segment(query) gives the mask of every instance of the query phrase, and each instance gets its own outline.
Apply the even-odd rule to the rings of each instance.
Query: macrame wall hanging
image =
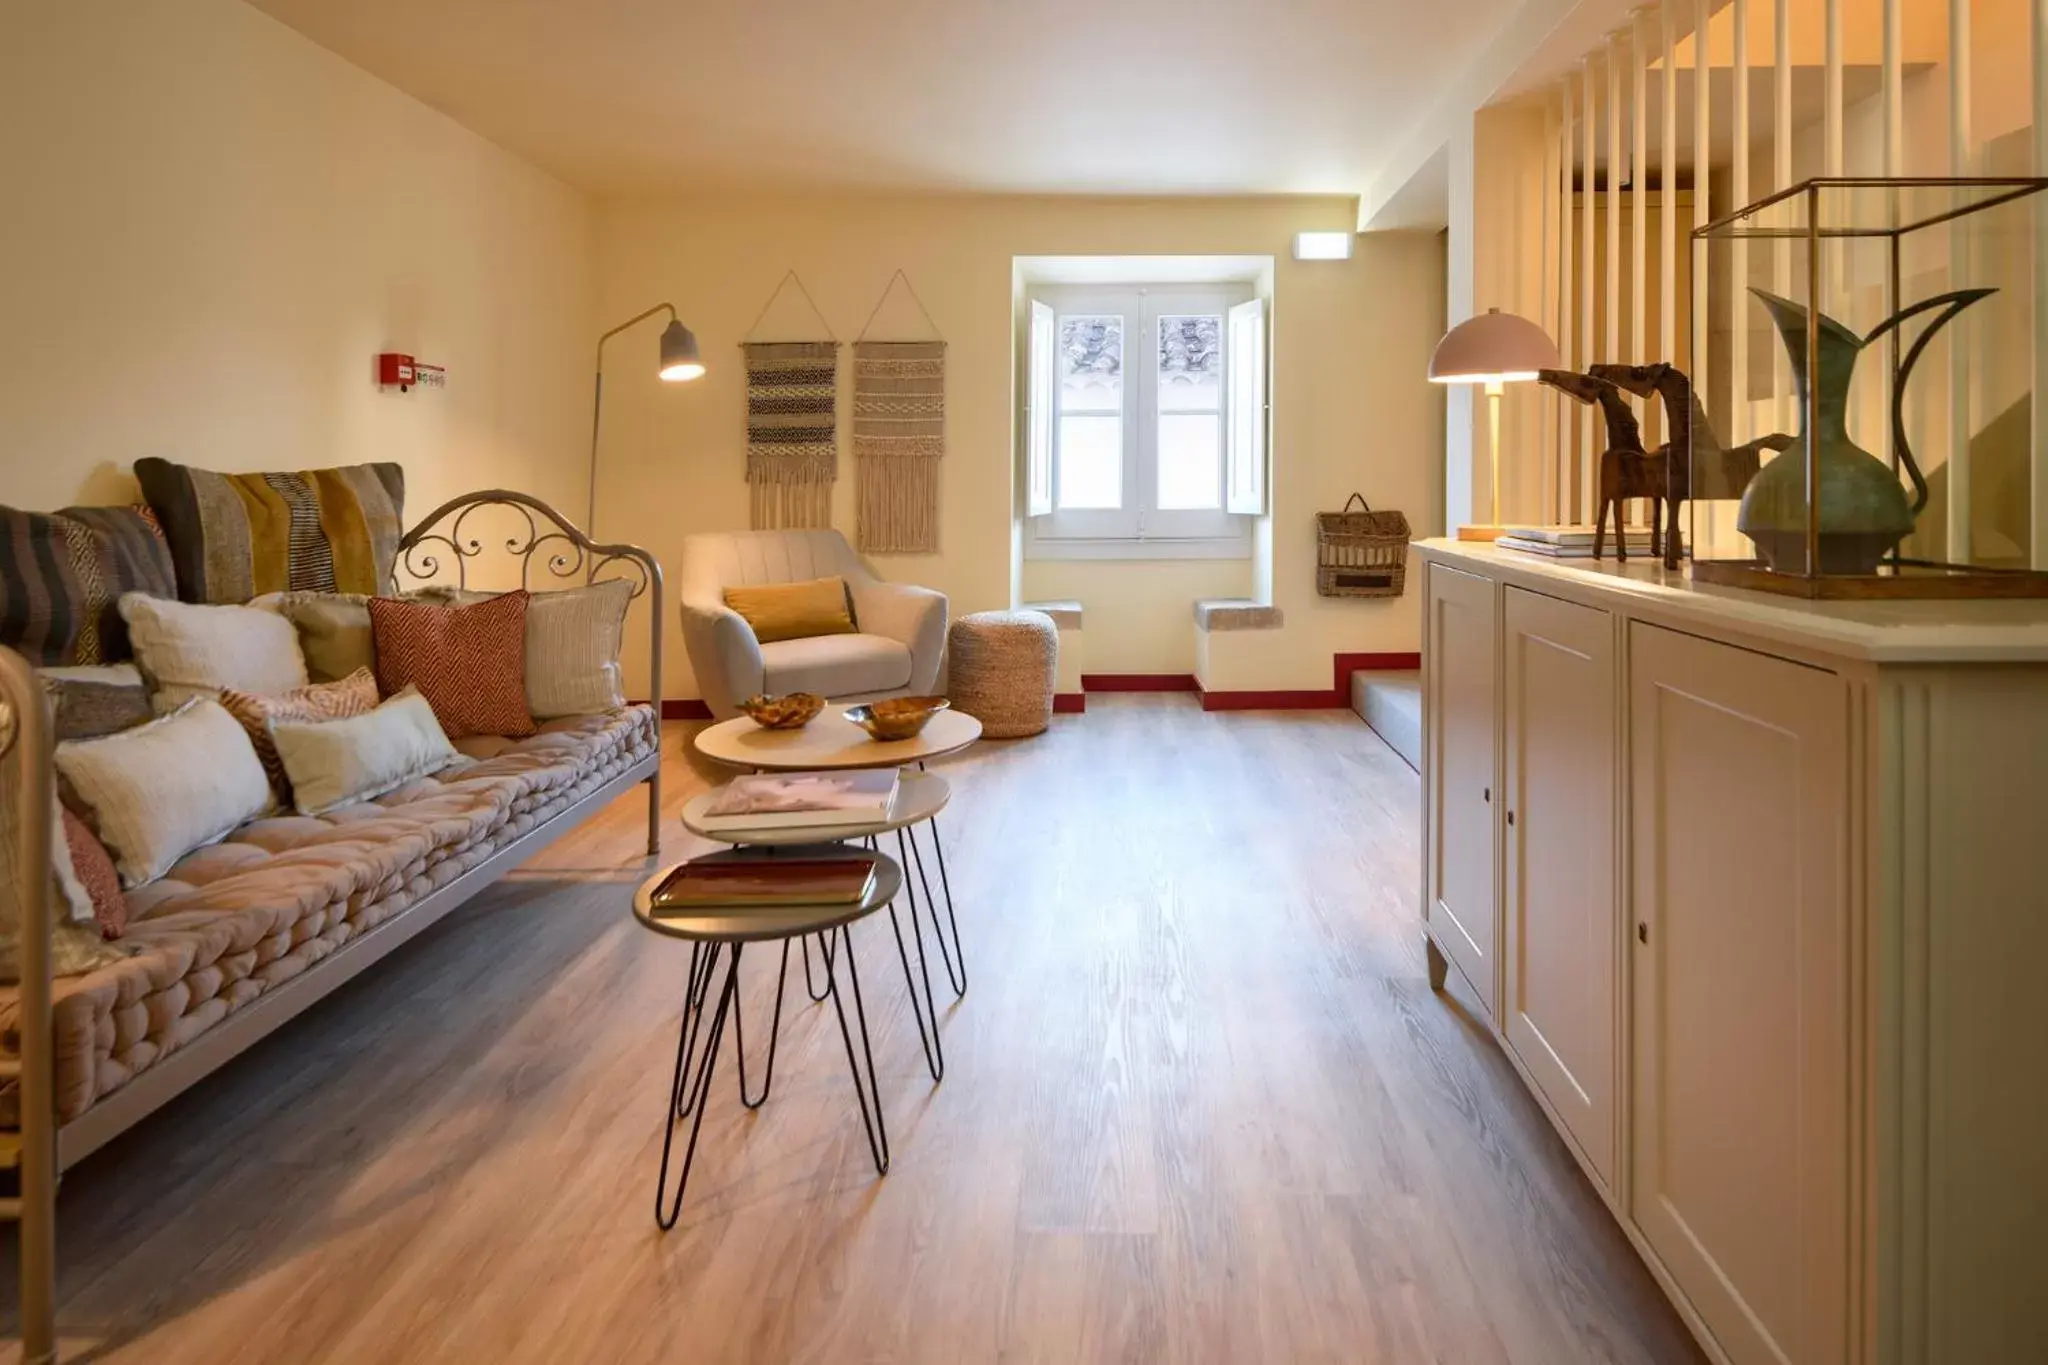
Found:
[[[937,337],[938,329],[902,270],[895,271],[854,344],[853,448],[856,465],[858,549],[871,553],[936,553],[938,549],[939,468],[945,441],[945,342]],[[923,317],[932,340],[869,340],[867,335],[899,282]]]
[[[821,528],[830,526],[832,489],[836,478],[836,394],[838,341],[793,268],[783,277],[742,342],[747,376],[747,480],[750,491],[750,525],[755,529]],[[751,338],[787,287],[793,283],[816,318],[825,340],[756,342]]]

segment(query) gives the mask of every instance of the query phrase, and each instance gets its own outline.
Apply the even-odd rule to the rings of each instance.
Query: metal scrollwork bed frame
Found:
[[[0,1169],[17,1172],[18,1193],[0,1199],[0,1220],[19,1223],[21,1358],[28,1365],[56,1361],[55,1203],[59,1174],[427,927],[635,784],[648,785],[648,855],[660,852],[660,748],[479,865],[338,949],[309,970],[270,989],[60,1127],[55,1118],[51,866],[55,798],[49,703],[27,660],[0,646],[0,778],[12,794],[16,828],[0,831],[10,841],[0,892],[17,900],[20,926],[18,1057],[0,1057],[0,1080],[18,1087],[20,1131],[0,1133]],[[456,589],[469,588],[471,567],[499,553],[518,563],[518,585],[538,591],[627,577],[650,610],[647,700],[660,718],[665,613],[663,570],[651,552],[628,544],[598,544],[549,505],[524,493],[493,489],[452,498],[416,523],[398,542],[392,589],[403,574],[420,586],[452,575]],[[511,508],[513,531],[497,549],[471,520],[486,508]]]
[[[599,544],[543,500],[511,490],[493,489],[466,494],[443,503],[415,524],[399,541],[393,568],[393,590],[399,590],[401,574],[420,585],[442,579],[452,571],[455,589],[468,589],[472,563],[495,553],[517,562],[519,587],[545,592],[549,578],[562,587],[580,578],[584,584],[622,577],[633,583],[633,599],[647,598],[651,613],[647,699],[659,721],[662,705],[665,588],[661,564],[648,550],[627,543]],[[499,550],[493,552],[485,535],[470,528],[471,517],[488,508],[508,508],[517,515]],[[659,854],[660,771],[658,764],[649,780],[648,853]],[[536,560],[540,561],[541,586],[536,589]]]

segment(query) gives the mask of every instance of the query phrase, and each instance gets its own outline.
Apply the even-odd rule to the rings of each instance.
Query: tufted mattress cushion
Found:
[[[655,751],[659,733],[651,710],[644,705],[607,715],[562,718],[518,742],[486,737],[459,742],[464,761],[378,798],[313,817],[287,815],[257,820],[176,862],[164,878],[129,892],[130,919],[122,944],[136,954],[107,967],[55,981],[56,1103],[60,1121],[69,1121],[158,1061],[255,999],[474,867]],[[17,991],[0,987],[0,1024],[10,1056],[16,1051]],[[0,1097],[0,1120],[15,1121],[12,1090]]]

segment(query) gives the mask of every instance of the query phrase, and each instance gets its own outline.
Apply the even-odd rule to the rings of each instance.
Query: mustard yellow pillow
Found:
[[[761,585],[727,589],[723,595],[727,605],[747,620],[760,643],[855,632],[856,628],[850,614],[845,583],[839,575],[803,582]]]

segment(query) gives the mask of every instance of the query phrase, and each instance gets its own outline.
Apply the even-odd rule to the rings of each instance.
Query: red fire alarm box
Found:
[[[377,381],[380,386],[397,386],[403,391],[417,382],[417,372],[413,356],[399,353],[384,353],[377,356]]]

